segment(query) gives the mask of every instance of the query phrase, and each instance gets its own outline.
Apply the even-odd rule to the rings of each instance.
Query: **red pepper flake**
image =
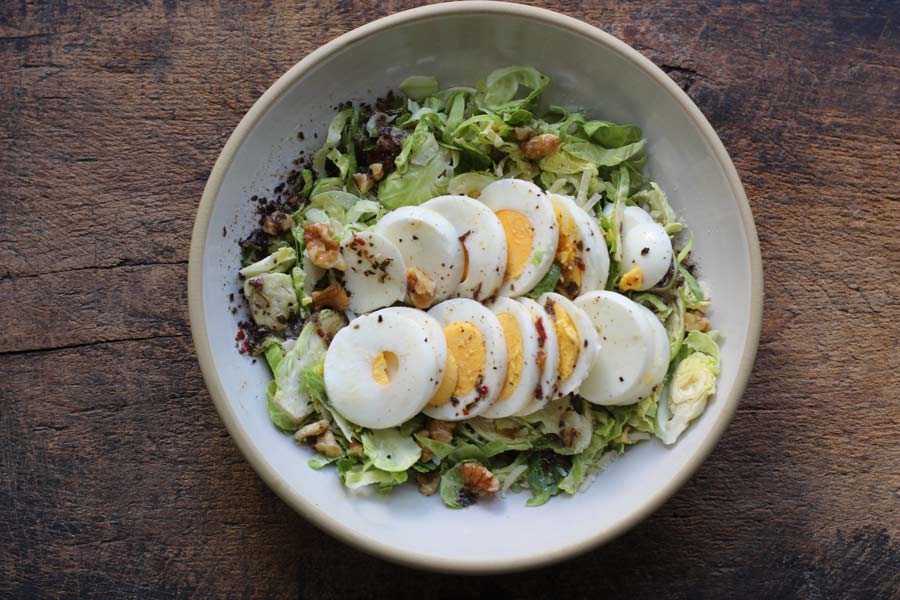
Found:
[[[240,344],[239,351],[242,355],[250,351],[250,346],[248,342],[244,341]]]
[[[539,318],[535,320],[535,325],[537,330],[538,336],[539,345],[543,346],[547,336],[544,327],[543,320]]]
[[[245,332],[241,329],[239,329],[236,335],[236,340],[240,341],[245,339]]]

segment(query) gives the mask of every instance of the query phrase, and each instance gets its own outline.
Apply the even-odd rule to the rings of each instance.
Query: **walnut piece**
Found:
[[[407,268],[407,284],[409,297],[415,307],[421,309],[427,308],[432,304],[436,287],[436,283],[417,267]]]
[[[318,436],[329,430],[328,422],[324,420],[320,420],[309,424],[299,429],[294,435],[295,440],[302,441],[310,437]]]
[[[275,211],[264,218],[262,226],[263,231],[270,236],[277,236],[285,232],[290,230],[294,223],[293,219],[288,215],[281,211]]]
[[[560,137],[554,134],[541,134],[530,138],[520,144],[520,146],[524,155],[527,159],[534,160],[543,158],[554,154],[559,150],[561,143]]]
[[[468,490],[477,494],[494,494],[501,488],[498,480],[487,468],[480,464],[476,463],[463,463],[460,467],[460,473],[461,481]]]
[[[427,463],[431,461],[433,457],[433,454],[429,448],[417,439],[416,438],[416,442],[421,449],[421,453],[420,462]],[[429,432],[423,429],[417,432],[417,435],[423,437],[430,437]]]
[[[313,304],[316,309],[327,308],[331,308],[341,311],[346,310],[349,306],[349,299],[345,290],[339,283],[334,282],[321,291],[313,291],[312,296]]]
[[[337,442],[334,436],[330,430],[328,430],[318,437],[314,446],[316,450],[327,457],[334,458],[341,456],[342,452],[342,448]]]
[[[691,331],[695,330],[703,332],[709,331],[710,323],[702,311],[689,310],[685,312],[685,317],[684,322],[686,331]]]
[[[417,473],[416,478],[418,489],[424,496],[430,496],[436,493],[439,487],[440,481],[440,475],[437,471],[430,473]]]
[[[373,177],[375,181],[379,181],[383,178],[384,174],[384,168],[382,163],[372,163],[369,167]]]
[[[370,190],[373,184],[373,178],[369,174],[365,173],[356,173],[352,175],[354,180],[361,193],[365,194]]]
[[[524,126],[522,127],[515,127],[514,131],[516,140],[522,142],[527,140],[533,135],[533,131],[531,127]]]
[[[363,446],[358,442],[354,440],[350,444],[347,449],[347,454],[352,457],[360,458],[364,455]]]
[[[304,231],[304,242],[308,256],[314,265],[326,269],[333,268],[344,271],[346,266],[340,251],[340,242],[334,239],[329,223],[312,223],[305,226]]]
[[[449,443],[452,441],[455,428],[455,423],[433,419],[429,419],[426,425],[428,436],[432,439],[445,443]]]

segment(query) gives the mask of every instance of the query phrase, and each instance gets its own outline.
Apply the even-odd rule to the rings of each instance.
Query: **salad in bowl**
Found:
[[[692,236],[670,206],[664,190],[643,172],[649,149],[639,126],[589,118],[603,107],[579,110],[539,104],[550,78],[530,66],[512,66],[493,71],[472,87],[442,88],[433,76],[412,77],[374,103],[341,105],[316,151],[295,161],[296,166],[268,199],[260,199],[252,233],[241,241],[242,264],[233,267],[242,287],[248,315],[237,335],[239,352],[263,357],[273,373],[267,389],[267,409],[274,427],[307,447],[309,468],[333,470],[347,488],[384,491],[409,483],[456,509],[505,492],[529,492],[528,506],[540,506],[555,496],[583,491],[600,471],[629,447],[654,437],[673,445],[715,394],[720,365],[718,337],[707,316],[712,306],[691,256]]]

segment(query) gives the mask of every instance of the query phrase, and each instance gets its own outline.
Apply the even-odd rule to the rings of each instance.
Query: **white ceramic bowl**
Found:
[[[213,169],[200,204],[192,238],[189,274],[189,309],[195,345],[202,371],[215,405],[237,445],[267,484],[306,518],[341,539],[383,557],[424,568],[460,572],[492,572],[522,569],[569,557],[615,537],[654,511],[684,483],[710,452],[734,413],[752,367],[760,329],[762,296],[761,260],[752,216],[740,180],[723,145],[697,107],[658,67],[621,41],[580,21],[544,10],[503,3],[464,2],[417,8],[365,25],[323,46],[290,69],[255,103],[229,139]],[[237,292],[238,237],[248,233],[252,219],[251,194],[267,195],[295,157],[299,130],[311,148],[321,139],[337,103],[347,100],[370,100],[414,74],[436,75],[443,86],[472,84],[495,68],[512,64],[532,65],[551,77],[545,102],[586,107],[595,117],[642,125],[649,143],[649,171],[696,235],[695,256],[714,299],[713,323],[724,335],[719,393],[677,444],[669,449],[655,442],[637,445],[600,475],[587,493],[555,498],[541,508],[525,508],[526,496],[513,494],[459,511],[446,509],[438,498],[425,498],[409,485],[388,496],[355,496],[345,490],[332,470],[313,471],[306,466],[308,451],[274,429],[267,416],[263,394],[270,375],[262,363],[253,364],[234,350],[238,316],[230,313],[227,292]]]

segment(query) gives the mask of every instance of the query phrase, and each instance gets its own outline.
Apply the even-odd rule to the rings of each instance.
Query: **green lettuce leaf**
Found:
[[[465,195],[477,198],[485,187],[498,179],[490,173],[478,172],[467,172],[454,177],[449,181],[447,190],[448,194],[459,195]]]
[[[392,210],[401,206],[418,205],[442,193],[446,188],[446,182],[442,178],[450,164],[448,159],[438,145],[433,133],[425,123],[419,122],[413,134],[404,139],[401,153],[395,160],[397,170],[384,179],[379,186],[378,198],[382,205]]]
[[[639,142],[643,136],[642,129],[634,125],[617,125],[608,121],[603,121],[593,120],[584,122],[583,128],[588,138],[594,142],[606,148],[618,148]]]
[[[642,152],[645,146],[646,142],[642,140],[631,144],[617,148],[605,148],[589,142],[581,141],[573,141],[563,144],[562,149],[573,157],[600,167],[611,167],[619,165]]]
[[[530,456],[526,479],[533,495],[525,504],[530,507],[540,506],[544,504],[553,496],[560,492],[559,484],[566,476],[570,467],[563,458],[552,453],[542,452],[535,452]]]
[[[527,294],[528,298],[536,299],[544,293],[551,292],[555,289],[561,277],[561,269],[558,263],[554,262],[546,274],[538,283],[532,291]]]
[[[351,463],[343,459],[338,461],[338,472],[347,488],[356,489],[371,485],[377,485],[380,492],[384,493],[397,486],[406,482],[408,477],[407,472],[388,472],[373,467],[371,463],[359,464]]]
[[[474,496],[466,492],[461,479],[460,470],[461,463],[454,465],[448,470],[442,474],[440,485],[440,494],[442,499],[446,506],[455,509],[465,508],[474,502]]]
[[[279,405],[275,404],[274,397],[277,387],[276,381],[272,380],[267,384],[267,411],[271,421],[277,428],[287,433],[292,433],[299,429],[299,423]]]
[[[549,83],[549,78],[532,67],[512,66],[493,71],[486,80],[478,85],[479,92],[476,96],[476,103],[482,110],[502,114],[506,120],[517,111],[532,109],[543,91]],[[529,89],[525,95],[517,98],[522,87]]]
[[[347,109],[338,113],[333,119],[329,126],[324,143],[314,156],[312,166],[317,177],[322,178],[327,177],[326,166],[326,161],[332,158],[328,154],[334,155],[333,150],[336,150],[342,139],[342,132],[353,114],[353,109]]]
[[[416,101],[421,101],[436,94],[439,89],[438,82],[435,77],[427,76],[411,76],[404,80],[399,86],[400,90],[410,98]]]
[[[692,330],[685,338],[677,365],[659,401],[655,431],[656,435],[667,445],[673,444],[693,420],[702,414],[710,397],[716,393],[717,380],[720,370],[719,349],[715,339],[717,332],[704,333]]]
[[[297,262],[297,256],[296,252],[293,248],[285,246],[278,249],[265,258],[241,269],[240,273],[244,278],[255,277],[267,273],[285,273]]]
[[[253,320],[259,327],[268,331],[279,332],[284,330],[289,319],[299,308],[299,302],[295,293],[291,277],[283,273],[264,273],[246,280],[243,289]]]
[[[421,447],[408,435],[404,435],[396,428],[373,430],[362,433],[361,438],[365,454],[371,461],[373,466],[384,471],[391,472],[405,471],[418,461],[421,455]]]

